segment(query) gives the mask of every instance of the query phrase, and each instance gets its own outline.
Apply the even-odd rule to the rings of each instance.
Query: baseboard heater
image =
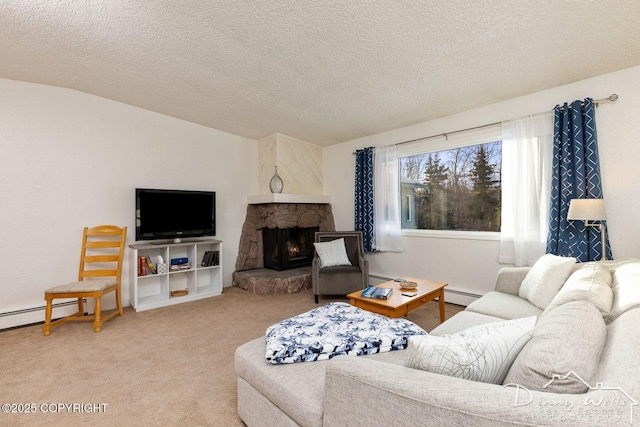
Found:
[[[24,309],[11,311],[0,313],[0,318],[5,317],[17,315],[30,313],[40,311],[44,311],[47,305],[42,305]],[[55,303],[52,304],[52,307],[55,308],[66,306],[77,306],[78,303],[76,299],[75,301],[70,301]]]
[[[482,297],[482,295],[475,294],[467,292],[455,290],[456,289],[451,289],[448,287],[446,287],[445,290],[447,294],[454,294],[467,297],[478,299]],[[381,276],[373,275],[369,275],[370,278],[372,278],[384,281],[389,281],[394,279],[390,278]]]
[[[41,305],[22,309],[4,312],[0,312],[0,330],[4,330],[44,323],[44,312],[46,308],[46,305]],[[53,303],[52,306],[53,309],[68,307],[72,307],[74,311],[77,311],[77,299],[75,300]],[[36,317],[34,313],[42,313]],[[56,320],[55,318],[51,320]]]

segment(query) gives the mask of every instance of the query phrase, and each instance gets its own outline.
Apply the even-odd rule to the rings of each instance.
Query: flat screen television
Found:
[[[160,189],[154,189],[136,188],[136,208],[135,212],[136,240],[158,240],[172,239],[177,243],[183,238],[195,238],[207,236],[214,236],[216,232],[216,204],[215,191],[195,191]]]

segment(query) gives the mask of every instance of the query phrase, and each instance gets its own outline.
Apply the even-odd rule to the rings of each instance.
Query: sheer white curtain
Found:
[[[502,197],[500,262],[518,266],[531,265],[545,253],[551,185],[551,175],[553,148],[553,111],[503,122],[502,151]]]
[[[399,199],[399,182],[398,159],[395,145],[376,148],[374,154],[374,226],[375,230],[373,248],[378,251],[402,251],[401,230]]]

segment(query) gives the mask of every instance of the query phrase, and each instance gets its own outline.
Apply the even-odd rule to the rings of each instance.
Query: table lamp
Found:
[[[602,242],[602,260],[606,260],[606,249],[605,226],[602,222],[596,223],[592,223],[588,221],[602,221],[606,220],[606,211],[603,199],[572,199],[570,203],[567,218],[569,220],[583,220],[585,227],[596,227],[600,230]]]

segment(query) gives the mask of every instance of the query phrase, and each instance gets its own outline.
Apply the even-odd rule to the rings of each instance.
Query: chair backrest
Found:
[[[326,242],[342,238],[344,238],[347,255],[352,265],[359,266],[359,260],[364,257],[363,240],[363,236],[361,231],[337,231],[333,232],[315,232],[315,242]]]
[[[121,282],[121,276],[126,237],[127,227],[119,227],[111,225],[103,225],[92,228],[85,227],[84,229],[78,280],[81,281],[87,278],[104,277],[114,277],[119,285]]]

